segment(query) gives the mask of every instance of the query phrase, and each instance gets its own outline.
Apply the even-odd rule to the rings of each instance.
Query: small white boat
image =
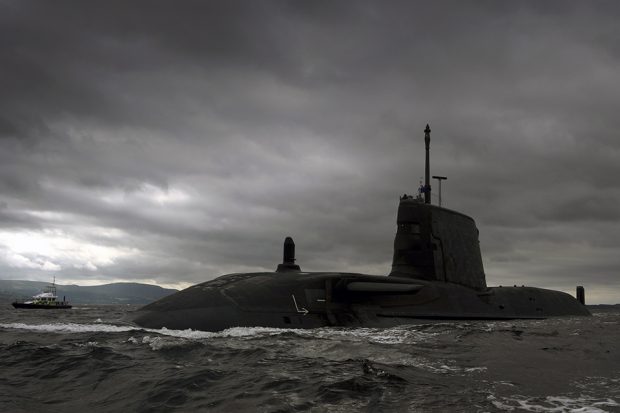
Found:
[[[27,300],[13,302],[12,304],[14,308],[36,309],[69,309],[73,307],[66,301],[64,296],[62,301],[58,300],[54,277],[53,285],[46,286],[43,292],[33,296],[31,299]]]

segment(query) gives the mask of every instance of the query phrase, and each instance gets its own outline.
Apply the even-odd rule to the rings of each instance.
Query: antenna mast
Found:
[[[425,147],[426,151],[425,172],[425,185],[424,187],[425,201],[426,205],[431,203],[431,197],[430,174],[429,156],[430,140],[430,135],[431,129],[427,123],[425,130],[424,129],[425,135]]]
[[[441,184],[442,180],[446,180],[448,178],[444,176],[434,176],[431,178],[439,180],[438,181],[439,195],[438,194],[439,204],[440,208],[442,205],[441,188]]]

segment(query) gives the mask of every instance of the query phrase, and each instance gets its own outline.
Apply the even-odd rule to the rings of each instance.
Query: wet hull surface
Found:
[[[432,319],[454,320],[459,319],[478,320],[540,319],[559,316],[589,316],[588,310],[571,296],[561,292],[530,287],[498,287],[479,291],[453,284],[404,278],[340,273],[252,273],[227,275],[189,288],[144,307],[137,313],[134,321],[139,325],[150,328],[198,329],[205,331],[219,331],[232,327],[255,326],[283,328],[313,328],[330,326],[353,327],[389,327]]]

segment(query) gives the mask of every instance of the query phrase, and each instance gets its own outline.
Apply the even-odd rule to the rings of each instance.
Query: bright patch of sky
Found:
[[[46,229],[41,231],[22,231],[18,232],[0,231],[0,256],[5,263],[12,267],[38,269],[48,271],[59,271],[64,268],[71,267],[95,272],[98,268],[113,265],[117,259],[138,255],[138,251],[134,249],[98,245],[80,239],[73,234],[69,234],[59,230]],[[114,232],[103,231],[104,236]]]

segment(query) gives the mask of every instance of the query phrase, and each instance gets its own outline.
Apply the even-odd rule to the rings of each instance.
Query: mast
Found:
[[[429,156],[430,140],[430,135],[431,129],[427,123],[425,130],[424,129],[425,135],[425,147],[426,151],[425,172],[425,185],[424,187],[425,201],[426,205],[431,203],[431,197],[430,174]]]
[[[441,184],[442,180],[447,180],[447,177],[443,176],[434,176],[431,178],[439,180],[438,181],[439,195],[438,197],[439,201],[438,203],[440,207],[442,206],[441,189]]]

